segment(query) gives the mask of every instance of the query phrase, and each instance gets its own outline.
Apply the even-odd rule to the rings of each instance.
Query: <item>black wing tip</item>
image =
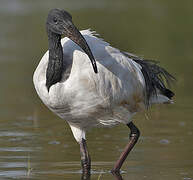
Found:
[[[155,95],[157,94],[157,90],[155,89],[159,89],[161,94],[162,94],[170,99],[175,95],[170,89],[166,88],[166,84],[169,88],[170,86],[170,84],[176,81],[176,78],[168,72],[162,67],[157,64],[160,62],[153,60],[149,60],[133,57],[132,59],[137,63],[141,65],[142,67],[142,72],[145,79],[146,87],[147,102],[149,103],[150,98],[154,93]]]
[[[138,56],[137,55],[125,52],[121,52],[125,55],[133,60],[137,63],[141,65],[142,69],[141,71],[142,71],[145,81],[146,85],[146,91],[147,103],[149,106],[149,101],[151,96],[154,95],[158,94],[157,93],[156,89],[159,89],[161,94],[162,94],[170,99],[172,99],[173,96],[175,96],[174,91],[173,93],[170,89],[166,88],[166,84],[169,88],[170,87],[170,83],[177,81],[175,77],[165,70],[165,69],[158,65],[159,62],[154,60],[148,60]]]
[[[175,96],[175,93],[170,90],[166,88],[166,90],[165,88],[163,94],[169,98],[169,99],[173,99],[171,98]]]

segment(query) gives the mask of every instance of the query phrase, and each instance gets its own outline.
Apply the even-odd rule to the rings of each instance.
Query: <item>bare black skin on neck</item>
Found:
[[[64,36],[69,38],[82,48],[83,50],[88,56],[90,60],[93,67],[94,72],[96,73],[98,72],[96,64],[96,61],[86,41],[79,31],[75,26],[72,21],[72,18],[70,14],[64,10],[57,9],[53,9],[49,12],[46,23],[46,27],[48,35],[49,47],[49,57],[48,66],[46,72],[46,86],[49,92],[50,87],[56,83],[60,81],[61,81],[63,73],[67,70],[68,66],[63,59],[63,49],[61,43],[61,35],[65,35]]]
[[[50,87],[54,84],[58,82],[62,79],[62,75],[63,71],[65,71],[64,67],[63,58],[63,51],[61,43],[61,35],[54,33],[48,30],[48,34],[49,50],[49,60],[47,69],[46,74],[46,86],[49,92]]]

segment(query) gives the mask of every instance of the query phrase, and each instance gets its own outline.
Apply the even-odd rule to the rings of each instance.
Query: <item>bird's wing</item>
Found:
[[[107,43],[101,39],[97,37],[89,30],[84,30],[86,31],[81,31],[89,46],[97,62],[99,73],[97,74],[94,73],[88,57],[80,48],[76,47],[73,53],[73,63],[71,72],[70,79],[76,81],[78,77],[79,87],[85,88],[93,87],[98,95],[103,99],[107,100],[110,104],[131,103],[130,100],[134,103],[133,98],[137,101],[143,101],[144,90],[145,84],[143,76],[141,70],[141,66],[135,62],[131,59],[127,57],[121,52],[117,49],[112,47]]]
[[[96,52],[96,56],[107,55],[106,58],[98,58],[100,62],[106,66],[112,72],[117,73],[117,77],[122,76],[121,80],[125,83],[125,82],[129,82],[130,86],[123,88],[123,90],[128,90],[129,92],[133,92],[133,90],[127,88],[129,87],[139,88],[143,93],[143,97],[145,93],[145,102],[147,106],[155,102],[160,103],[171,103],[172,101],[171,99],[174,95],[174,93],[166,87],[170,87],[170,83],[175,82],[175,77],[170,74],[167,70],[160,66],[157,61],[144,59],[144,58],[131,53],[121,51],[117,49],[112,47],[107,43],[100,38],[96,38],[98,43],[101,44],[100,48],[95,47],[95,41],[91,40],[92,45]],[[89,32],[88,30],[84,32],[92,37],[97,33],[94,32]],[[102,52],[101,54],[101,49],[105,49],[108,53]],[[118,65],[123,67],[123,69],[118,68]],[[130,79],[127,79],[129,75]],[[108,57],[110,54],[111,58]],[[126,79],[123,77],[127,77]],[[163,95],[164,99],[162,97]]]

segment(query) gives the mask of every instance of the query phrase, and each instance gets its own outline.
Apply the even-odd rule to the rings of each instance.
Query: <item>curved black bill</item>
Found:
[[[91,62],[95,73],[98,73],[96,62],[96,61],[87,43],[85,39],[81,34],[77,28],[71,23],[73,22],[71,22],[69,27],[68,29],[64,29],[66,30],[66,34],[65,35],[73,41],[83,49],[84,51],[88,56]]]

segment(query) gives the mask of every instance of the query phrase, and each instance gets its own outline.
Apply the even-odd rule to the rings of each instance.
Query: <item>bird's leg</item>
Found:
[[[90,175],[91,164],[91,160],[87,149],[86,140],[82,138],[82,140],[83,141],[79,142],[80,146],[81,162],[82,168],[82,173],[83,173],[82,175],[88,178]]]
[[[123,163],[127,157],[129,153],[132,149],[136,143],[140,135],[140,132],[138,128],[131,122],[126,125],[131,129],[129,130],[131,130],[129,143],[127,145],[124,150],[115,164],[115,165],[111,172],[113,173],[115,172],[119,172],[121,167]]]
[[[112,174],[116,180],[123,180],[122,176],[121,176],[120,172],[112,172]]]

